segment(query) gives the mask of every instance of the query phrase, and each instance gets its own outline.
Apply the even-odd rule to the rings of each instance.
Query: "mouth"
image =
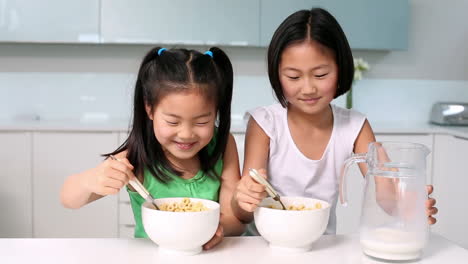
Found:
[[[314,104],[318,102],[322,97],[316,97],[312,98],[300,98],[299,100],[304,102],[308,104]]]
[[[193,148],[193,147],[196,143],[197,142],[187,143],[186,143],[174,141],[174,142],[179,149],[182,150],[189,150]]]

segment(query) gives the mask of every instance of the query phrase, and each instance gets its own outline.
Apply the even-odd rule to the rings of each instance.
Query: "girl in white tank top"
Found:
[[[243,172],[243,176],[238,185],[231,204],[236,215],[243,223],[252,221],[252,213],[266,195],[265,188],[248,176],[248,168],[265,168],[266,177],[281,195],[310,197],[325,200],[332,205],[329,221],[326,233],[331,234],[335,233],[336,227],[335,207],[338,194],[338,176],[345,160],[353,153],[365,153],[369,143],[376,140],[367,119],[358,112],[330,105],[333,99],[344,94],[351,88],[354,72],[353,58],[346,38],[340,26],[331,14],[320,8],[309,10],[301,10],[288,17],[275,32],[268,49],[268,69],[270,82],[280,104],[257,108],[250,112],[251,117],[247,129]],[[429,222],[436,223],[432,215],[436,213],[435,200],[431,198],[428,204]]]

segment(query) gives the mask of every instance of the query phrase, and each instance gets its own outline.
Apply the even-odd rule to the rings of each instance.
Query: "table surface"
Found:
[[[176,264],[199,263],[207,264],[214,263],[251,263],[255,261],[256,264],[266,263],[270,264],[275,263],[319,263],[333,264],[360,263],[368,264],[377,263],[385,263],[369,257],[363,254],[360,247],[358,235],[323,235],[314,245],[311,251],[303,253],[284,253],[273,251],[262,237],[226,237],[223,242],[213,249],[193,256],[182,256],[159,252],[157,245],[147,239],[16,239],[0,239],[0,263],[4,264],[9,263],[110,263],[115,264],[122,263],[172,263]],[[429,245],[425,248],[422,258],[408,263],[442,263],[446,264],[463,263],[468,263],[468,250],[457,245],[436,234],[431,234]]]

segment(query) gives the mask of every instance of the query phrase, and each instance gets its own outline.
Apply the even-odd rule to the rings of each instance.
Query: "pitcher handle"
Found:
[[[346,182],[346,178],[345,176],[348,172],[349,168],[352,164],[362,162],[366,162],[367,157],[367,153],[357,153],[359,154],[354,154],[349,158],[346,160],[342,168],[340,177],[339,188],[339,194],[340,202],[343,206],[347,206],[347,197],[346,190],[347,192]]]

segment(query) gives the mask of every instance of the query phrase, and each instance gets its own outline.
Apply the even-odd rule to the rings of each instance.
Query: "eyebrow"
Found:
[[[316,66],[310,70],[315,70],[321,68],[328,68],[329,66],[330,65],[323,64]],[[286,70],[300,71],[301,70],[291,67],[287,67],[282,69],[283,71]]]
[[[213,113],[210,112],[209,112],[202,114],[194,117],[194,119],[196,119],[209,116]],[[163,114],[169,116],[177,118],[181,118],[181,117],[175,114],[169,113],[164,113],[163,111]]]

